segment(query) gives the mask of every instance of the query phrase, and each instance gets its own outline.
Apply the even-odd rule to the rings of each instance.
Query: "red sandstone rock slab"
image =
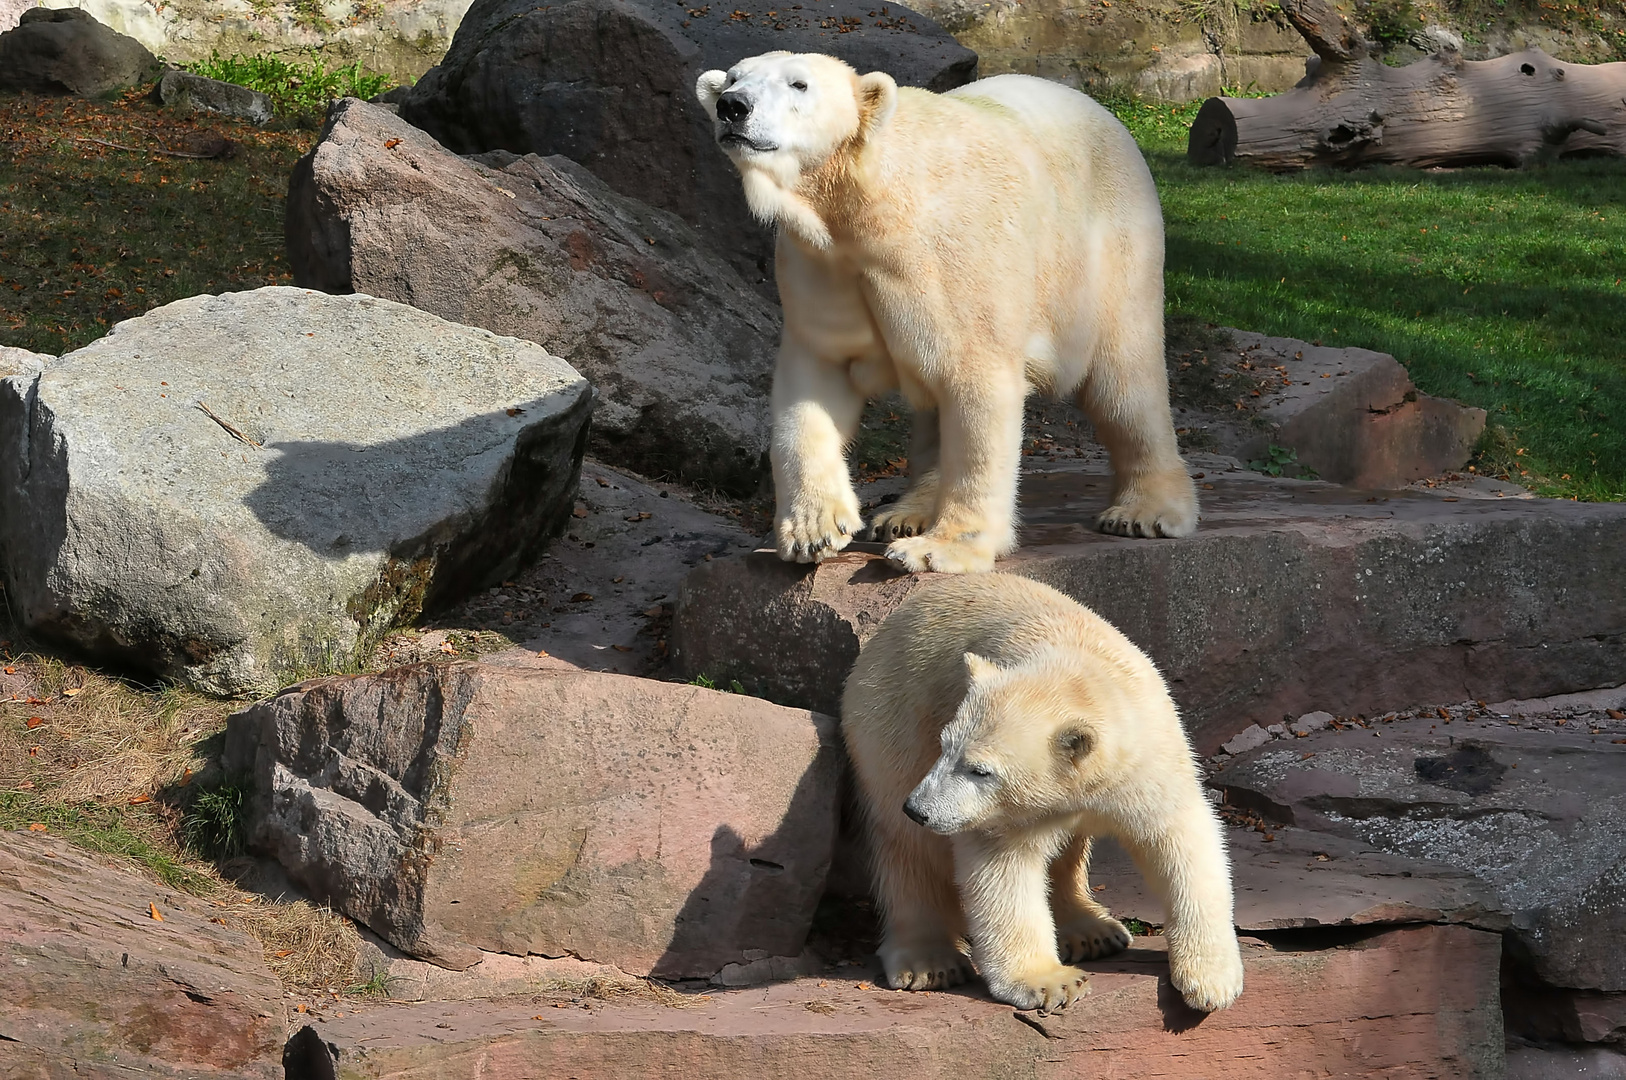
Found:
[[[250,842],[275,854],[292,878],[409,954],[457,969],[479,962],[480,950],[600,961],[639,975],[698,976],[766,956],[799,954],[824,884],[834,840],[840,771],[839,736],[831,718],[693,686],[594,672],[459,663],[414,665],[377,674],[303,683],[230,719],[226,767],[254,770],[256,786]]]
[[[1499,932],[1511,925],[1492,890],[1467,872],[1444,864],[1395,855],[1368,844],[1335,835],[1288,827],[1271,830],[1269,841],[1254,830],[1226,829],[1226,839],[1232,862],[1235,925],[1244,932],[1425,923],[1457,923]],[[1117,915],[1156,924],[1165,922],[1163,909],[1121,846],[1103,840],[1092,854],[1090,878],[1098,899]]]
[[[1024,475],[1021,500],[1022,548],[999,568],[1050,583],[1108,618],[1151,656],[1165,675],[1199,749],[1206,753],[1256,720],[1266,725],[1319,708],[1345,716],[1440,701],[1528,698],[1613,684],[1626,667],[1626,505],[1537,500],[1444,498],[1420,492],[1376,493],[1242,472],[1208,475],[1201,483],[1203,522],[1195,536],[1178,540],[1138,540],[1096,534],[1088,524],[1107,503],[1110,478],[1101,470],[1057,466]],[[672,640],[677,671],[734,680],[772,699],[833,713],[858,648],[919,580],[897,574],[870,544],[813,567],[782,563],[770,551],[715,561],[693,571],[679,597]]]
[[[1274,368],[1285,373],[1287,382],[1263,402],[1258,414],[1269,430],[1240,451],[1244,460],[1262,456],[1271,442],[1295,450],[1299,461],[1328,481],[1365,489],[1388,489],[1464,466],[1486,424],[1486,411],[1418,393],[1405,368],[1391,355],[1358,348],[1332,348],[1290,338],[1278,338],[1245,331],[1231,331],[1236,344],[1256,368]]]
[[[749,990],[714,992],[678,1008],[632,999],[555,1008],[557,1002],[430,1003],[382,1008],[320,1023],[300,1043],[347,1080],[388,1076],[395,1080],[532,1077],[616,1078],[649,1076],[786,1078],[921,1075],[968,1077],[1168,1077],[1243,1078],[1305,1076],[1499,1077],[1504,1043],[1496,984],[1500,947],[1497,935],[1462,927],[1420,926],[1379,932],[1335,945],[1281,936],[1275,944],[1245,939],[1247,988],[1235,1008],[1205,1017],[1188,1011],[1170,988],[1160,939],[1145,939],[1119,958],[1090,964],[1092,993],[1062,1016],[1020,1015],[975,993],[912,993],[880,990],[856,979],[807,979]]]
[[[206,901],[177,893],[46,835],[0,832],[0,1077],[153,1077],[169,1079],[219,1077],[281,1079],[285,1018],[281,987],[264,962],[260,946],[240,932],[211,921],[215,909]]]

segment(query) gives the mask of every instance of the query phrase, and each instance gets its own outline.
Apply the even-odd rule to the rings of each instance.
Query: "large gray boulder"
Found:
[[[453,320],[538,342],[588,376],[601,396],[592,431],[594,456],[651,476],[677,476],[704,487],[751,495],[763,478],[769,441],[768,394],[780,316],[678,218],[616,194],[584,169],[561,157],[488,155],[483,163],[458,157],[386,109],[352,99],[337,103],[315,148],[295,166],[285,224],[295,281],[332,292],[360,291],[400,301]]]
[[[1231,802],[1302,827],[1340,834],[1397,854],[1438,861],[1469,871],[1491,886],[1513,918],[1513,952],[1547,985],[1610,992],[1626,991],[1626,746],[1602,733],[1524,730],[1499,719],[1445,723],[1425,718],[1334,730],[1271,744],[1239,756],[1213,777]]]
[[[400,113],[460,154],[502,149],[516,153],[561,154],[587,167],[620,193],[675,213],[697,228],[754,282],[768,279],[772,237],[750,218],[736,170],[714,143],[711,125],[694,96],[695,81],[705,69],[728,68],[744,57],[775,50],[832,53],[863,71],[885,70],[903,84],[945,91],[975,78],[977,58],[927,17],[896,4],[879,5],[865,0],[819,0],[744,11],[727,5],[701,5],[689,0],[573,0],[545,5],[526,0],[476,0],[465,16],[446,58],[417,82]]]
[[[228,770],[253,770],[250,844],[275,855],[292,878],[409,954],[455,969],[480,962],[480,950],[600,961],[638,975],[709,976],[729,964],[800,954],[824,885],[835,837],[841,758],[835,719],[698,687],[596,672],[459,662],[301,684],[230,719],[225,757]]]
[[[52,94],[71,93],[90,98],[142,82],[159,68],[158,60],[139,41],[106,27],[80,8],[35,8],[24,11],[16,27],[0,35],[0,87]]]
[[[274,286],[246,293],[191,297],[120,324],[106,337],[43,368],[0,380],[0,534],[10,611],[32,632],[102,661],[225,694],[269,691],[313,672],[352,662],[390,626],[512,573],[564,527],[575,491],[592,394],[583,377],[536,345],[453,324],[391,301]]]

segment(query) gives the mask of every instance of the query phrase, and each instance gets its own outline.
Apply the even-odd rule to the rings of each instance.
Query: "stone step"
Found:
[[[1420,491],[1369,491],[1240,471],[1200,471],[1203,523],[1194,537],[1178,540],[1127,539],[1095,533],[1089,523],[1107,505],[1110,477],[1100,466],[1059,464],[1025,474],[1021,498],[1022,548],[998,568],[1051,583],[1109,619],[1158,662],[1199,750],[1208,753],[1255,720],[1268,725],[1318,708],[1345,716],[1440,701],[1528,698],[1613,684],[1626,667],[1626,505],[1436,495]],[[861,645],[917,584],[882,560],[879,545],[858,545],[818,566],[787,565],[767,551],[707,563],[689,576],[679,597],[672,640],[677,672],[741,682],[748,690],[787,704],[836,713],[845,677]]]
[[[907,1069],[966,1077],[1160,1077],[1359,1076],[1500,1077],[1504,1041],[1496,983],[1501,941],[1496,934],[1461,926],[1421,925],[1356,932],[1334,942],[1296,931],[1243,941],[1247,988],[1234,1008],[1207,1016],[1189,1011],[1169,985],[1162,938],[1147,938],[1111,960],[1088,963],[1092,992],[1064,1014],[1016,1013],[973,990],[917,993],[877,989],[873,973],[801,979],[765,987],[661,998],[540,995],[518,1000],[385,1005],[319,1021],[294,1037],[289,1061],[305,1075],[416,1080],[651,1076],[793,1078],[875,1077]]]

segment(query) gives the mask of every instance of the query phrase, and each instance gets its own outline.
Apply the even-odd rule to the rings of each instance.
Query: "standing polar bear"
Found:
[[[1014,548],[1023,402],[1030,388],[1075,397],[1113,458],[1114,493],[1098,527],[1122,535],[1184,537],[1197,526],[1197,493],[1179,455],[1169,409],[1163,346],[1163,226],[1152,178],[1130,135],[1106,110],[1076,91],[1035,78],[1005,74],[940,95],[898,86],[886,73],[859,74],[831,56],[780,53],[755,57],[699,77],[696,95],[713,119],[717,140],[738,167],[752,213],[779,227],[775,262],[785,321],[772,398],[777,547],[784,560],[814,562],[845,548],[864,527],[844,456],[866,400],[899,388],[914,410],[910,490],[875,517],[871,532],[891,542],[886,555],[910,571],[980,572]]]
[[[1050,586],[1002,573],[935,579],[917,589],[866,644],[845,687],[842,724],[872,845],[874,878],[885,921],[880,956],[893,989],[935,989],[961,982],[971,971],[961,939],[995,998],[1021,1008],[1060,1009],[1084,991],[1086,973],[1065,963],[1119,952],[1132,941],[1128,930],[1094,899],[1086,877],[1092,836],[1117,837],[1165,903],[1170,979],[1190,1006],[1207,1012],[1229,1006],[1243,990],[1243,969],[1233,925],[1230,872],[1219,822],[1201,790],[1194,758],[1163,681],[1150,661],[1121,632]]]

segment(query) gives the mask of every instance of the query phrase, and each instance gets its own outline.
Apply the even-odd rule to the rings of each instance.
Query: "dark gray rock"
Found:
[[[293,879],[410,954],[452,968],[467,968],[485,951],[590,959],[639,975],[706,976],[732,963],[800,953],[823,889],[835,835],[841,755],[835,719],[694,686],[579,670],[544,670],[533,656],[532,667],[466,663],[409,666],[378,674],[304,683],[229,720],[225,768],[254,771],[250,843],[275,855]]]
[[[1227,763],[1212,780],[1232,803],[1296,825],[1352,837],[1390,852],[1447,863],[1476,875],[1495,890],[1503,907],[1513,913],[1512,954],[1547,985],[1612,992],[1626,991],[1626,747],[1603,735],[1522,730],[1500,720],[1441,722],[1419,719],[1323,732],[1258,748]]]
[[[148,79],[160,67],[156,58],[139,42],[100,23],[82,9],[70,7],[56,9],[37,7],[24,11],[16,28],[0,34],[0,87],[52,94],[70,93],[86,97],[97,97]]]
[[[257,124],[264,124],[272,118],[273,110],[271,99],[263,93],[248,88],[179,70],[169,70],[163,75],[156,88],[157,97],[164,104],[178,110],[206,112],[245,120]]]
[[[592,433],[594,456],[651,476],[670,476],[743,495],[754,493],[765,474],[770,431],[768,397],[779,315],[678,218],[617,194],[569,159],[492,153],[475,162],[451,154],[420,130],[377,106],[350,99],[337,104],[317,145],[294,169],[286,217],[288,252],[296,282],[334,292],[359,291],[411,304],[441,317],[538,342],[587,375],[600,395]]]
[[[1159,664],[1197,747],[1208,754],[1250,724],[1280,722],[1318,708],[1344,716],[1439,702],[1532,697],[1616,683],[1626,666],[1626,505],[1527,499],[1447,499],[1421,492],[1381,494],[1207,467],[1200,529],[1189,539],[1149,541],[1105,536],[1090,528],[1092,516],[1107,504],[1111,477],[1100,467],[1032,466],[1020,485],[1021,549],[998,567],[1052,584],[1111,621]],[[677,672],[740,680],[748,689],[786,703],[833,711],[859,646],[916,585],[881,559],[879,545],[858,544],[816,567],[782,563],[770,551],[707,563],[689,576],[678,602],[672,639]]]
[[[903,84],[944,91],[974,79],[977,58],[928,18],[896,4],[879,5],[862,0],[810,0],[802,5],[756,6],[749,15],[726,4],[700,5],[691,0],[573,0],[543,5],[527,0],[477,0],[465,16],[445,60],[421,77],[401,106],[401,115],[459,154],[502,149],[520,154],[563,155],[585,166],[622,194],[680,215],[757,283],[769,277],[771,234],[751,219],[735,168],[714,143],[712,126],[693,94],[698,75],[774,49],[834,54],[862,71],[885,70]]]
[[[591,406],[591,388],[579,374],[538,346],[456,324],[387,300],[274,286],[246,293],[190,297],[119,324],[108,336],[42,367],[0,380],[0,538],[10,611],[30,632],[105,663],[227,694],[267,691],[353,660],[397,622],[454,601],[533,560],[569,518]]]

